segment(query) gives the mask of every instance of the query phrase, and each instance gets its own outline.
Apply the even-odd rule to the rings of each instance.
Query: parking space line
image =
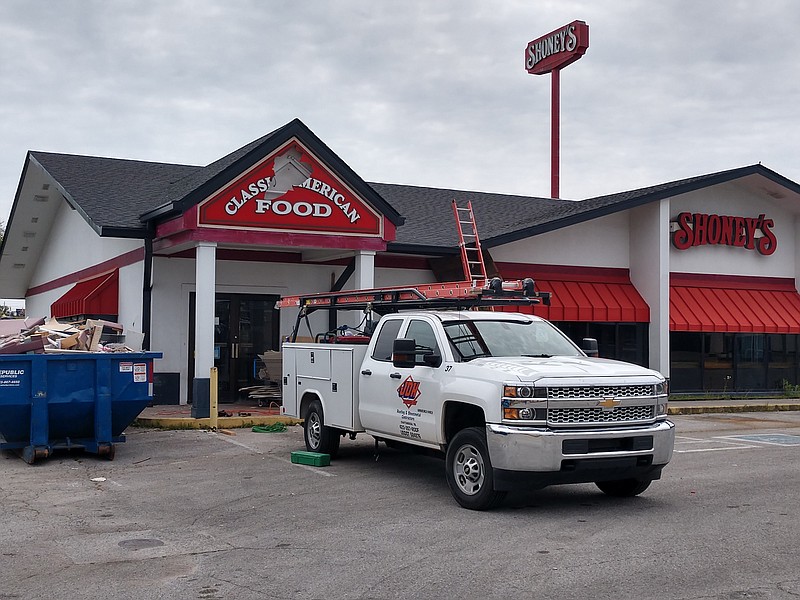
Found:
[[[321,476],[330,477],[335,477],[337,474],[322,470],[318,467],[314,467],[309,465],[304,465],[293,463],[289,460],[272,454],[266,454],[270,458],[283,462],[289,463],[294,467],[299,467]],[[225,441],[248,450],[259,455],[265,455],[263,451],[259,450],[237,440],[225,435],[221,435],[217,434],[218,438]]]
[[[729,436],[719,436],[725,439],[732,439],[740,442],[743,441],[759,444],[775,446],[794,447],[800,446],[800,436],[781,433],[766,433],[762,434],[739,435]]]
[[[743,443],[740,439],[735,442],[725,438],[724,436],[716,436],[708,438],[700,438],[685,436],[676,436],[674,453],[688,453],[711,452],[736,450],[757,448],[760,446],[756,445]],[[697,447],[702,444],[706,445],[706,447]]]
[[[743,445],[731,445],[733,446],[725,447],[701,448],[694,449],[680,450],[674,450],[675,453],[698,453],[703,452],[726,451],[757,448],[757,446]]]

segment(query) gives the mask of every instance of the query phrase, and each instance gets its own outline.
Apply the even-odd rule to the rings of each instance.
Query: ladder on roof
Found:
[[[458,232],[462,264],[466,280],[477,286],[485,286],[487,281],[487,275],[476,224],[472,207],[471,200],[467,200],[467,207],[459,207],[454,198],[452,204]],[[465,226],[470,227],[465,233]]]

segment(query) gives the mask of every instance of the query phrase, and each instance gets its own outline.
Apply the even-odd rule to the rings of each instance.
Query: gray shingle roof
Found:
[[[75,206],[100,235],[118,235],[125,230],[132,236],[146,231],[146,227],[139,219],[140,215],[163,201],[164,195],[173,183],[196,171],[199,167],[193,166],[42,152],[30,152],[31,156],[55,179]]]
[[[575,203],[570,201],[492,193],[477,192],[379,183],[369,184],[405,217],[406,223],[397,230],[397,241],[391,246],[397,250],[410,247],[451,248],[458,246],[457,231],[452,209],[452,200],[456,200],[459,206],[466,207],[467,201],[471,201],[480,236],[483,241],[524,228],[541,221]]]
[[[405,217],[405,224],[398,227],[396,241],[389,246],[392,250],[424,252],[452,251],[458,243],[451,203],[455,198],[461,207],[472,201],[482,243],[488,248],[637,206],[660,199],[753,174],[759,174],[800,193],[800,186],[761,165],[745,167],[579,201],[380,183],[364,184],[364,191],[385,210]],[[158,217],[183,209],[199,194],[232,174],[228,170],[253,160],[278,133],[307,132],[328,161],[341,161],[299,121],[295,120],[205,167],[39,152],[30,154],[56,180],[76,207],[101,235],[144,237],[146,229],[141,216]],[[340,168],[363,183],[346,165],[338,164]]]

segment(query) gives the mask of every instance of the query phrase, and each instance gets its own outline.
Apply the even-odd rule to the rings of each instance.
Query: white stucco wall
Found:
[[[731,183],[716,186],[676,197],[671,200],[670,219],[674,220],[680,212],[698,213],[757,218],[762,213],[775,222],[773,230],[777,239],[777,249],[772,255],[764,256],[754,250],[724,245],[693,246],[685,250],[678,250],[670,245],[670,263],[672,272],[697,273],[708,273],[745,276],[796,278],[797,272],[796,266],[797,254],[797,227],[795,215],[777,204],[764,194],[756,194]]]
[[[62,202],[31,281],[30,287],[34,287],[113,258],[143,246],[143,240],[100,237],[77,212],[69,208],[66,202]]]
[[[629,241],[628,237],[629,213],[624,211],[601,218],[492,248],[490,254],[495,261],[516,263],[629,268]]]
[[[62,201],[56,217],[31,280],[30,288],[41,285],[101,263],[141,247],[143,241],[114,238],[101,238],[79,214]],[[142,330],[141,315],[143,262],[140,262],[120,268],[119,291],[119,320],[124,326]],[[72,288],[74,283],[26,298],[26,313],[32,317],[50,317],[50,305]]]
[[[650,308],[650,323],[648,332],[649,346],[649,366],[669,377],[669,241],[668,230],[670,199],[665,199],[630,210],[630,272],[631,282],[643,298]]]

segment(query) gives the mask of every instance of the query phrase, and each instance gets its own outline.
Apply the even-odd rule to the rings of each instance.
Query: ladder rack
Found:
[[[529,306],[541,303],[550,305],[550,292],[536,292],[534,282],[531,278],[504,282],[499,278],[494,278],[484,287],[476,286],[470,281],[440,283],[390,287],[349,291],[325,292],[302,295],[284,296],[276,304],[280,308],[300,308],[292,337],[294,341],[302,319],[317,310],[357,310],[382,315],[405,310],[463,310],[497,306]]]

